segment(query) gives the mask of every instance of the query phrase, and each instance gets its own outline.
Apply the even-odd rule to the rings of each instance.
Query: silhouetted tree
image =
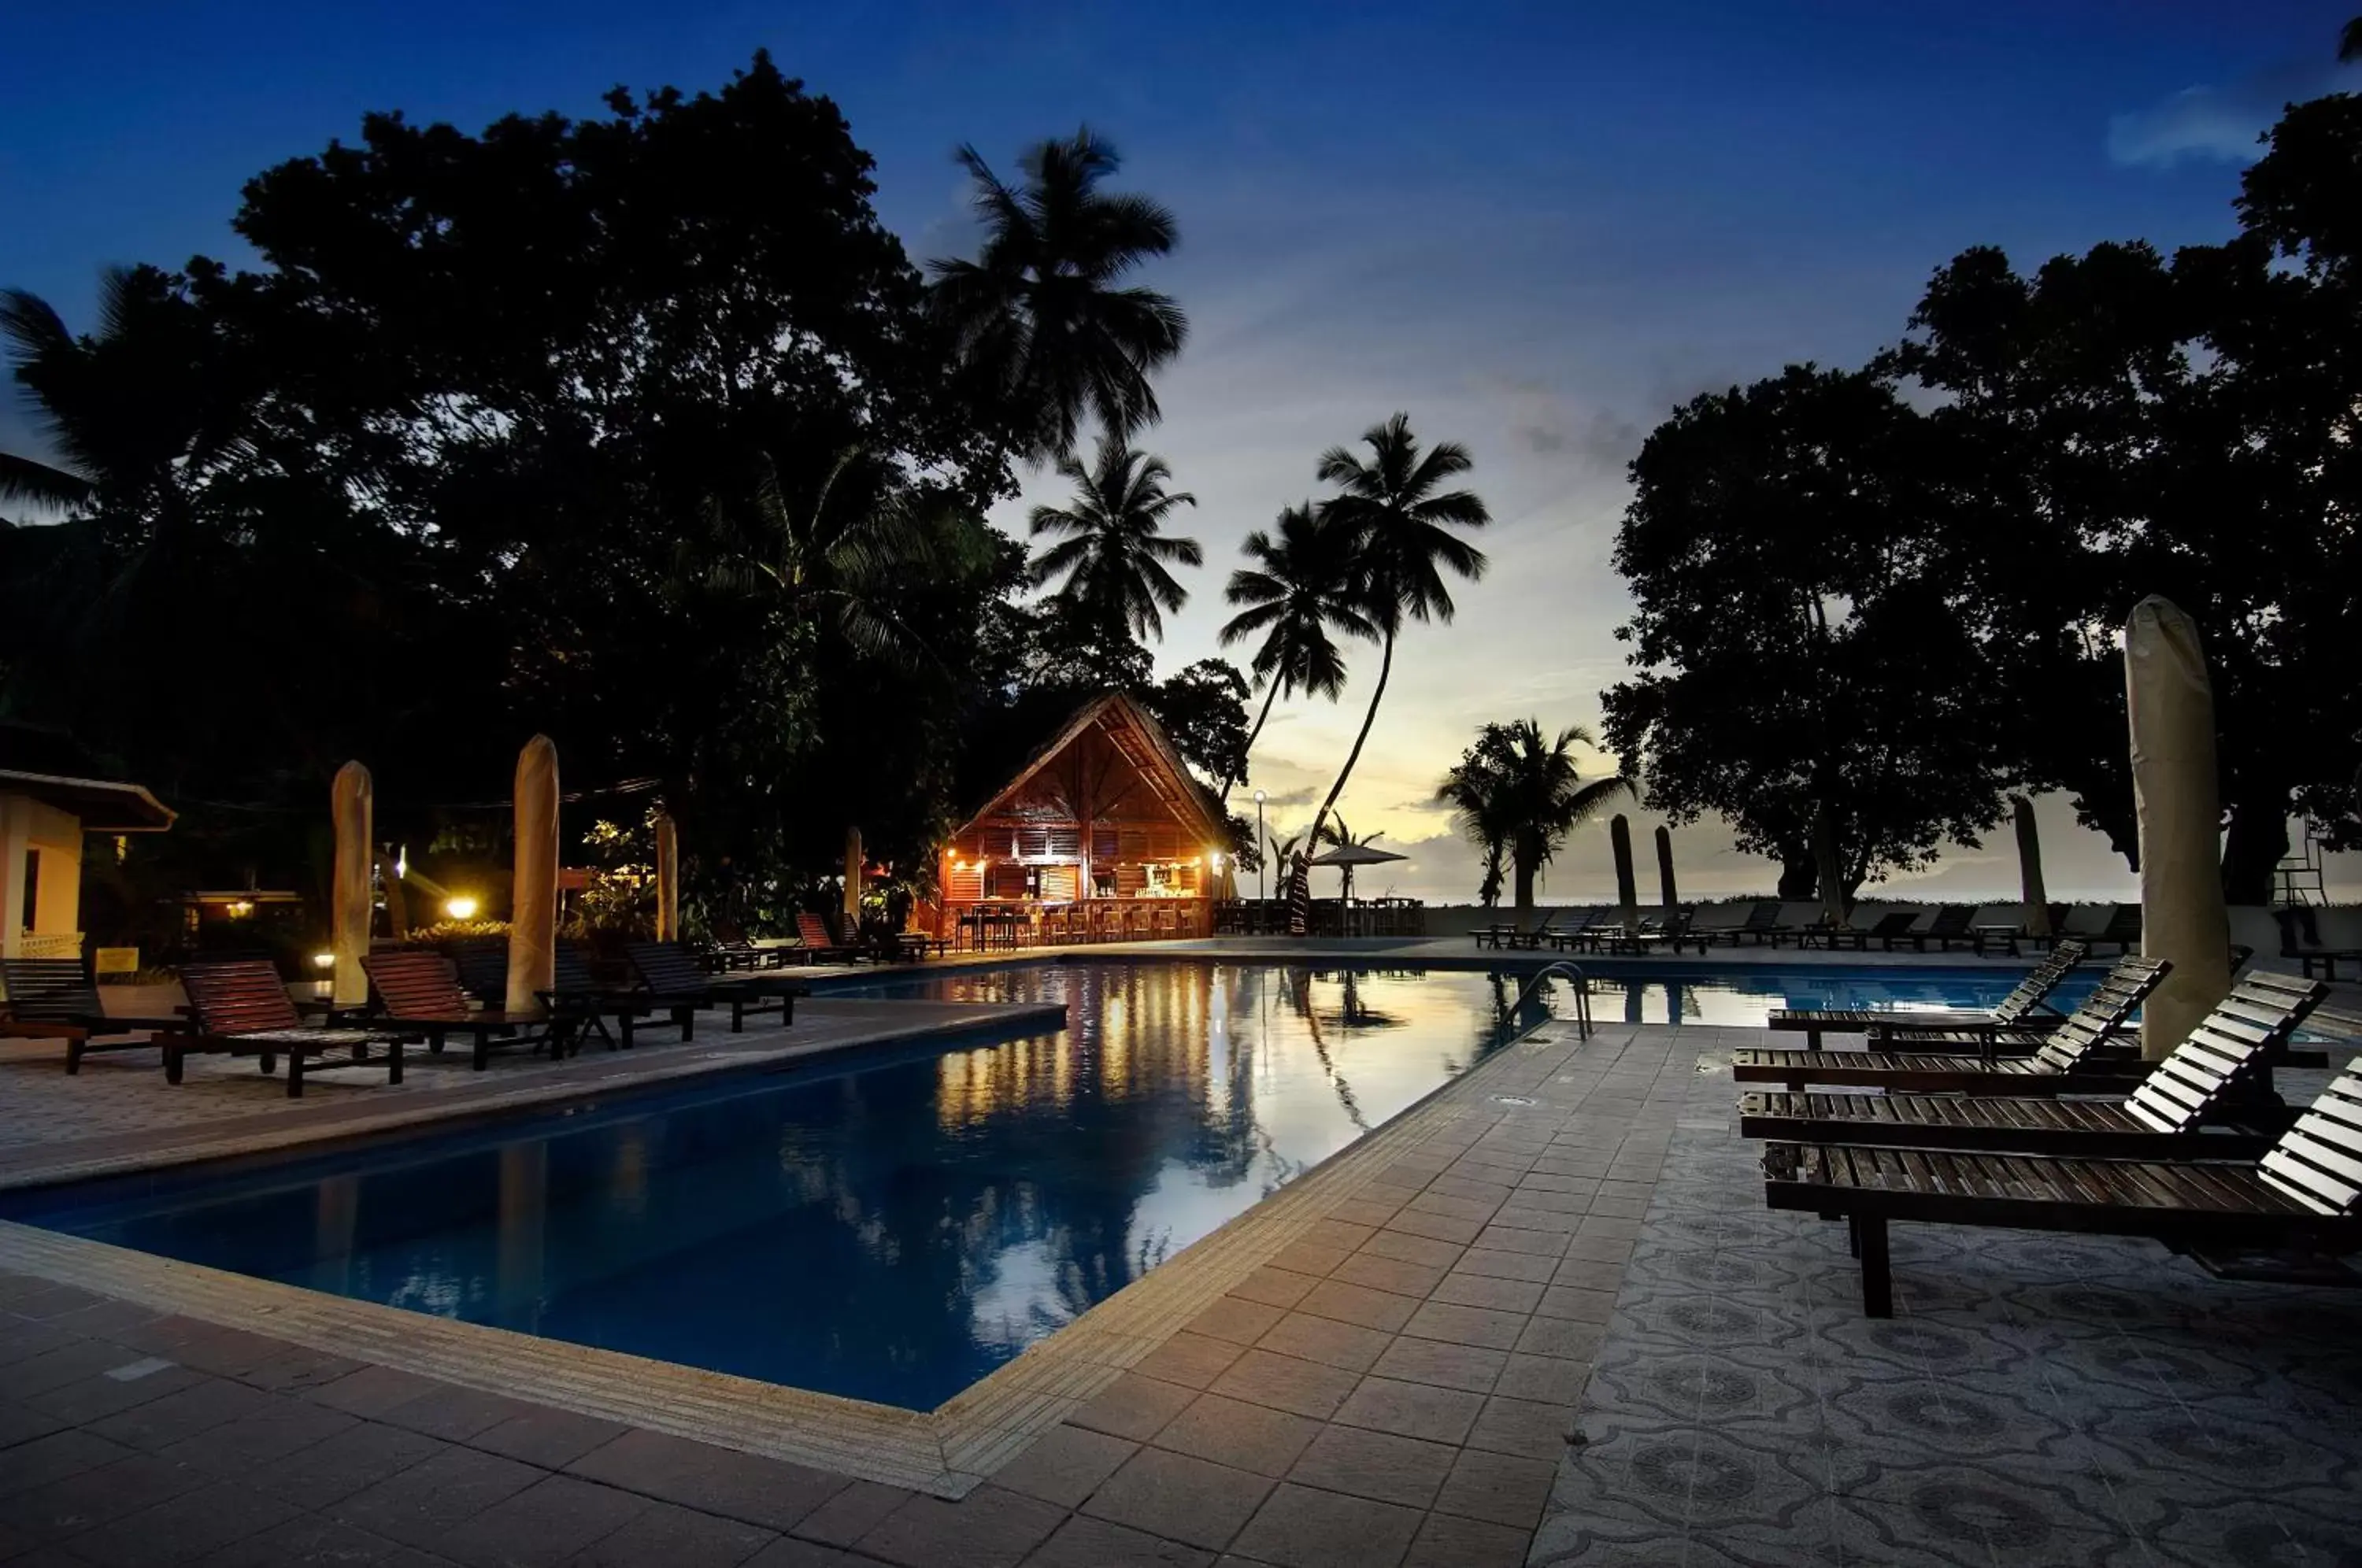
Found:
[[[1267,721],[1275,699],[1299,690],[1335,701],[1341,693],[1348,672],[1331,632],[1376,640],[1376,628],[1362,606],[1348,529],[1327,526],[1309,502],[1281,511],[1276,539],[1260,528],[1248,534],[1241,551],[1257,565],[1234,570],[1224,595],[1231,604],[1246,606],[1222,626],[1220,638],[1225,648],[1262,633],[1250,669],[1265,690],[1264,701],[1241,750],[1239,770],[1221,778],[1222,799],[1244,774],[1246,757]]]
[[[1589,781],[1583,779],[1572,755],[1573,746],[1595,745],[1588,731],[1573,725],[1548,738],[1535,719],[1487,724],[1438,788],[1437,800],[1453,808],[1453,825],[1477,845],[1484,856],[1485,878],[1479,898],[1488,905],[1497,901],[1505,853],[1513,866],[1515,906],[1522,917],[1532,911],[1537,877],[1562,846],[1575,826],[1595,815],[1617,792],[1632,793],[1629,779],[1613,775]]]
[[[1033,560],[1031,569],[1037,586],[1063,579],[1056,595],[1098,621],[1122,624],[1139,636],[1162,638],[1162,612],[1178,612],[1188,594],[1164,565],[1201,566],[1203,553],[1196,539],[1165,536],[1161,528],[1175,507],[1196,504],[1194,495],[1164,489],[1173,475],[1162,458],[1132,449],[1116,436],[1103,436],[1090,469],[1071,458],[1059,458],[1057,471],[1076,484],[1074,499],[1065,507],[1036,505],[1028,518],[1032,536],[1064,536]]]

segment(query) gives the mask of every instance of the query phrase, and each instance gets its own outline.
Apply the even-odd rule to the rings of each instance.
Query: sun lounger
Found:
[[[299,1099],[307,1071],[384,1066],[390,1085],[403,1082],[403,1032],[376,1026],[306,1025],[274,966],[262,960],[187,964],[181,972],[193,1016],[192,1032],[160,1036],[168,1083],[182,1083],[184,1056],[193,1053],[258,1055],[263,1074],[274,1073],[278,1056],[287,1056],[287,1095]],[[371,1048],[381,1047],[383,1055],[371,1058]]]
[[[1895,1220],[2151,1237],[2221,1273],[2248,1272],[2233,1260],[2268,1251],[2339,1257],[2362,1247],[2362,1078],[2350,1071],[2336,1079],[2254,1165],[2193,1161],[2115,1160],[2040,1155],[1937,1152],[1834,1143],[1771,1143],[1764,1154],[1768,1206],[1847,1219],[1860,1264],[1864,1315],[1883,1318],[1893,1314],[1888,1226]]]
[[[78,1074],[83,1055],[96,1052],[156,1048],[158,1032],[185,1032],[191,1025],[186,1016],[150,1018],[108,1016],[80,959],[33,959],[0,960],[0,1037],[58,1039],[65,1043],[67,1073]]]
[[[2286,1128],[2286,1109],[2269,1090],[2268,1061],[2328,993],[2325,984],[2271,974],[2247,976],[2125,1100],[1895,1094],[1750,1093],[1740,1100],[1742,1135],[1805,1142],[2126,1157],[2255,1158]],[[2232,1131],[2208,1131],[2209,1122],[2229,1122]]]
[[[820,915],[811,911],[799,911],[797,918],[800,947],[808,959],[827,962],[854,959],[859,956],[860,948],[837,942]]]
[[[1915,948],[1925,945],[1912,937],[1912,930],[1921,917],[1918,910],[1902,910],[1883,914],[1873,926],[1867,928],[1837,927],[1824,926],[1807,935],[1817,938],[1819,944],[1832,950],[1867,951],[1871,943],[1878,942],[1885,951],[1893,951],[1897,940],[1913,940]],[[1808,939],[1805,944],[1814,944]]]
[[[2098,931],[2085,933],[2061,932],[2061,936],[2081,936],[2094,955],[2103,955],[2102,948],[2113,947],[2119,953],[2128,954],[2138,949],[2142,940],[2141,907],[2136,903],[2120,903],[2114,905],[2108,920]]]
[[[2020,1028],[2048,1030],[2067,1016],[2049,1006],[2047,998],[2083,957],[2083,945],[2077,938],[2063,941],[1992,1010],[1906,1012],[1891,1009],[1818,1010],[1776,1010],[1769,1015],[1766,1026],[1775,1031],[1805,1032],[1809,1047],[1818,1048],[1823,1033],[1865,1033],[1874,1030]]]
[[[497,1009],[476,1009],[461,987],[450,959],[424,948],[369,954],[361,963],[381,1013],[425,1040],[431,1054],[441,1055],[450,1037],[457,1034],[472,1042],[472,1069],[485,1071],[493,1045],[528,1044],[537,1051],[547,1045],[553,1056],[566,1054],[570,1032],[563,1029],[564,1021],[544,1015],[516,1016]]]
[[[1781,922],[1782,904],[1779,900],[1754,901],[1745,921],[1738,925],[1713,933],[1716,939],[1727,939],[1734,945],[1768,944],[1777,946],[1781,941],[1796,935],[1794,929]]]
[[[1583,935],[1587,952],[1639,955],[1660,944],[1669,945],[1677,955],[1686,945],[1695,944],[1701,956],[1706,952],[1708,937],[1691,931],[1692,911],[1685,908],[1664,916],[1642,921],[1637,929],[1627,933],[1617,922],[1591,926]]]
[[[727,1008],[733,1032],[742,1032],[747,1016],[778,1012],[783,1024],[792,1024],[794,999],[810,993],[805,987],[780,977],[712,977],[704,973],[687,951],[675,943],[638,942],[626,944],[626,952],[643,984],[646,999],[657,1008]]]
[[[585,1036],[596,1034],[609,1048],[634,1048],[637,1024],[653,1021],[654,1009],[646,998],[629,989],[600,983],[579,944],[562,940],[556,948],[553,986],[537,996],[576,1050]],[[507,951],[505,943],[465,943],[447,949],[463,991],[492,1007],[502,1006],[506,997]],[[693,1010],[684,1009],[669,1016],[689,1039]]]
[[[2302,975],[2335,982],[2340,963],[2354,965],[2357,980],[2362,978],[2362,948],[2331,948],[2321,945],[2315,911],[2309,906],[2297,906],[2274,911],[2281,934],[2280,955],[2298,961]]]
[[[1800,1092],[1810,1084],[1882,1088],[1892,1091],[1957,1092],[2036,1096],[2130,1089],[2147,1065],[2110,1058],[2110,1041],[2171,968],[2162,960],[2125,960],[2030,1056],[1998,1055],[1984,1035],[1963,1035],[1949,1043],[1969,1046],[1967,1053],[1927,1053],[1906,1051],[1830,1051],[1748,1048],[1734,1052],[1733,1069],[1738,1081],[1778,1084]]]

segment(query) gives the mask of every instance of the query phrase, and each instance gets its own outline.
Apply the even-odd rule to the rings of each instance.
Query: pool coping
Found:
[[[1574,1026],[1551,1019],[1524,1030],[1473,1066],[930,1412],[912,1411],[315,1292],[0,1220],[0,1267],[451,1383],[955,1500],[966,1496],[1408,1151],[1454,1121],[1527,1053],[1561,1043]]]

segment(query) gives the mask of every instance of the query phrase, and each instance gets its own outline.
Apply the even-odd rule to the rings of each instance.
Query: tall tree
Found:
[[[1456,610],[1444,578],[1447,573],[1469,581],[1480,580],[1487,565],[1484,553],[1453,531],[1484,527],[1492,520],[1483,501],[1471,490],[1441,488],[1448,480],[1472,470],[1473,459],[1462,445],[1444,440],[1422,451],[1406,414],[1398,413],[1363,435],[1371,453],[1367,459],[1344,446],[1331,448],[1318,461],[1317,477],[1341,490],[1324,507],[1325,523],[1341,529],[1359,573],[1363,615],[1377,630],[1383,655],[1365,717],[1343,767],[1312,822],[1316,838],[1353,771],[1383,701],[1398,637],[1407,621],[1450,623]]]
[[[1122,282],[1145,260],[1170,253],[1177,240],[1177,224],[1169,210],[1146,197],[1100,189],[1121,164],[1115,148],[1085,127],[1071,138],[1038,142],[1020,159],[1024,182],[1014,188],[1000,180],[972,146],[962,146],[956,157],[974,182],[973,205],[986,235],[977,259],[936,259],[930,304],[934,315],[951,333],[968,370],[1009,413],[1013,447],[1024,456],[1065,458],[1074,451],[1084,417],[1095,416],[1105,436],[1123,440],[1160,417],[1149,375],[1178,355],[1187,336],[1187,315],[1170,296]]]
[[[1162,638],[1162,612],[1178,612],[1188,593],[1165,565],[1201,566],[1203,553],[1196,539],[1164,536],[1163,525],[1177,506],[1197,504],[1193,495],[1165,489],[1173,475],[1162,458],[1133,449],[1118,436],[1102,436],[1093,465],[1087,469],[1072,457],[1059,458],[1057,471],[1076,484],[1075,499],[1064,508],[1038,504],[1029,516],[1032,536],[1064,536],[1033,560],[1031,569],[1037,586],[1062,579],[1057,596],[1097,617],[1127,626],[1138,636]]]
[[[1633,645],[1634,677],[1604,694],[1608,745],[1645,783],[1645,801],[1682,823],[1716,811],[1733,823],[1738,848],[1781,860],[1785,895],[1811,865],[1816,830],[1836,839],[1842,899],[1882,872],[1926,864],[1944,840],[1970,843],[1998,820],[2011,772],[1998,748],[1996,703],[1984,679],[1982,632],[1922,448],[1923,421],[1875,376],[1795,366],[1780,377],[1690,402],[1650,436],[1631,468],[1635,488],[1614,557],[1635,598],[1635,615],[1617,635]]]
[[[1549,738],[1536,720],[1526,719],[1506,723],[1487,723],[1438,790],[1437,799],[1454,807],[1453,823],[1478,845],[1485,858],[1487,904],[1498,899],[1501,861],[1506,852],[1513,869],[1515,906],[1522,918],[1532,911],[1537,878],[1564,845],[1575,826],[1594,817],[1617,792],[1632,793],[1630,780],[1613,775],[1587,781],[1582,778],[1572,754],[1574,746],[1595,745],[1588,731],[1573,725]]]
[[[1221,798],[1226,801],[1278,697],[1301,691],[1334,701],[1341,694],[1347,672],[1343,655],[1330,633],[1375,639],[1376,628],[1362,605],[1347,528],[1329,526],[1309,503],[1284,509],[1277,519],[1277,538],[1259,528],[1249,533],[1241,550],[1255,565],[1234,570],[1224,595],[1231,604],[1244,607],[1220,628],[1220,643],[1227,647],[1262,634],[1250,666],[1255,680],[1265,688],[1264,700],[1242,748],[1239,771],[1221,779]]]

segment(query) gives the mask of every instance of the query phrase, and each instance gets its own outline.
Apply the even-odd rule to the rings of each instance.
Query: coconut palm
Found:
[[[1188,594],[1164,566],[1167,561],[1195,568],[1202,563],[1202,551],[1196,539],[1164,536],[1163,522],[1177,505],[1196,505],[1194,495],[1164,488],[1173,475],[1163,458],[1131,448],[1118,435],[1102,435],[1093,466],[1087,470],[1071,456],[1058,459],[1057,471],[1076,483],[1076,497],[1067,507],[1035,506],[1029,518],[1031,534],[1066,536],[1033,559],[1028,570],[1035,586],[1064,579],[1056,597],[1109,624],[1126,624],[1138,636],[1162,638],[1162,611],[1178,612]]]
[[[1447,572],[1471,581],[1480,579],[1487,564],[1485,555],[1452,531],[1483,527],[1491,521],[1487,508],[1472,491],[1440,489],[1444,482],[1473,469],[1473,458],[1458,442],[1440,442],[1422,451],[1404,413],[1363,433],[1372,455],[1366,461],[1348,447],[1333,447],[1319,459],[1318,477],[1341,489],[1324,509],[1326,524],[1344,529],[1361,580],[1362,612],[1377,630],[1383,650],[1379,672],[1364,720],[1342,769],[1313,821],[1315,834],[1330,813],[1362,753],[1385,690],[1396,644],[1406,620],[1450,622],[1455,608],[1444,579]]]
[[[1233,571],[1224,596],[1231,604],[1247,606],[1222,626],[1219,637],[1226,648],[1260,633],[1264,636],[1251,661],[1252,672],[1267,695],[1242,751],[1250,754],[1277,697],[1301,691],[1336,701],[1344,686],[1347,667],[1330,631],[1375,639],[1376,629],[1358,602],[1355,575],[1345,529],[1327,527],[1308,502],[1282,510],[1277,520],[1277,538],[1259,528],[1250,533],[1241,548],[1256,566]],[[1222,781],[1221,799],[1226,801],[1238,778],[1231,777]]]
[[[1455,807],[1454,823],[1486,852],[1488,902],[1498,897],[1500,859],[1506,850],[1513,872],[1515,905],[1521,917],[1531,911],[1536,878],[1579,823],[1595,815],[1617,791],[1630,793],[1630,782],[1618,775],[1584,782],[1571,755],[1573,746],[1595,745],[1588,731],[1572,725],[1548,740],[1537,721],[1527,718],[1506,724],[1488,723],[1439,788],[1438,799]]]
[[[974,181],[973,204],[987,232],[977,259],[935,259],[929,308],[949,331],[961,356],[1006,399],[1024,425],[1016,445],[1027,458],[1070,456],[1085,413],[1094,414],[1104,433],[1126,437],[1159,417],[1148,375],[1178,354],[1187,335],[1187,317],[1173,299],[1150,289],[1118,284],[1145,259],[1167,254],[1176,242],[1176,221],[1168,210],[1148,198],[1098,189],[1120,166],[1117,149],[1084,127],[1070,138],[1044,140],[1022,155],[1023,183],[1014,189],[999,179],[973,147],[962,146],[956,157]]]

